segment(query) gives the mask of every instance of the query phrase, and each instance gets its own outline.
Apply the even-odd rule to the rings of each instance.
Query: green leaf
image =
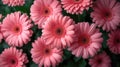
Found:
[[[79,67],[86,67],[86,61],[83,59],[82,58],[79,62]]]
[[[69,64],[68,62],[67,67],[77,67],[77,64],[71,60],[70,62],[69,60]]]
[[[66,60],[70,58],[71,58],[72,55],[71,52],[66,49],[65,48],[64,53],[63,59]]]
[[[9,48],[9,46],[6,42],[2,42],[3,48]]]
[[[8,14],[12,12],[11,11],[10,8],[6,6],[5,8],[5,12]]]
[[[106,46],[108,38],[108,32],[101,30],[101,31],[103,35],[102,36],[104,40],[103,41],[103,45],[102,43],[103,48],[107,48],[107,44]]]
[[[81,57],[75,57],[73,58],[75,62],[79,62],[77,61],[81,60]]]
[[[38,67],[38,65],[34,63],[33,63],[29,66],[32,67]]]
[[[3,46],[0,42],[0,53],[4,50]]]

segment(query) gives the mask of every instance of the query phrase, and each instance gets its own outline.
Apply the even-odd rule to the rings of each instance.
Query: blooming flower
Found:
[[[9,6],[23,6],[25,4],[25,0],[2,0],[3,4],[7,4]]]
[[[77,14],[82,14],[85,9],[87,9],[88,10],[90,6],[91,8],[92,0],[61,0],[62,5],[63,3],[63,8],[68,12],[66,13]]]
[[[41,39],[43,38],[39,38],[32,44],[33,48],[31,50],[32,57],[34,62],[37,64],[39,64],[39,67],[43,67],[42,66],[46,67],[50,67],[50,66],[54,67],[59,63],[61,62],[62,58],[62,53],[61,49],[53,48],[50,47],[50,45],[47,45],[45,40]]]
[[[115,1],[117,0],[96,0],[95,5],[94,3],[93,10],[94,10],[91,14],[92,19],[93,17],[93,22],[95,22],[98,26],[104,28],[102,29],[108,31],[115,30],[116,29],[120,22],[119,18],[120,20],[120,13],[119,15],[120,11],[119,8],[120,10],[120,3],[118,2]]]
[[[45,26],[45,22],[51,15],[55,15],[61,13],[62,9],[60,4],[59,1],[55,0],[35,0],[33,5],[32,5],[30,9],[31,13],[30,13],[32,20],[36,23],[34,24],[38,24],[38,28],[42,28],[43,26],[44,24]]]
[[[74,22],[71,18],[70,20],[70,17],[66,16],[64,17],[61,15],[57,15],[50,17],[47,21],[45,27],[44,25],[44,29],[42,31],[43,33],[42,34],[43,40],[44,38],[47,42],[49,44],[53,47],[62,48],[66,48],[64,47],[71,46],[69,45],[73,42],[74,32]]]
[[[28,41],[30,41],[30,37],[32,36],[32,30],[30,30],[31,26],[32,26],[30,18],[29,20],[28,17],[26,14],[21,14],[20,12],[16,12],[14,13],[8,14],[6,18],[5,16],[5,20],[4,18],[3,23],[1,27],[1,31],[3,32],[3,37],[4,35],[5,41],[9,44],[7,45],[14,46],[21,47],[24,45],[22,44],[27,44]]]
[[[90,63],[91,67],[111,67],[111,61],[109,56],[104,52],[103,53],[96,55],[96,56],[89,60],[89,65]]]
[[[96,30],[96,25],[95,24],[89,25],[89,23],[85,22],[81,22],[83,23],[79,23],[75,25],[75,33],[77,40],[74,41],[72,45],[67,49],[73,52],[71,53],[77,57],[80,57],[81,56],[86,59],[87,58],[90,56],[94,56],[101,47],[101,44],[103,40],[103,38],[101,38],[102,32],[101,34],[97,28]]]
[[[13,47],[11,47],[6,49],[5,49],[0,56],[0,67],[26,67],[25,64],[28,63],[27,57],[25,53],[22,53],[22,50],[19,50]]]
[[[120,29],[113,31],[109,34],[109,38],[107,42],[107,44],[110,50],[111,51],[116,54],[120,54],[120,36],[119,32],[120,34]]]

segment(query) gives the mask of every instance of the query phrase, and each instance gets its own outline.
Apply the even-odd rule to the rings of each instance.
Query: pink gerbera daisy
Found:
[[[42,28],[42,27],[45,23],[45,22],[51,15],[55,15],[59,13],[61,13],[62,9],[60,4],[59,1],[55,0],[35,0],[33,6],[32,4],[30,11],[32,12],[30,13],[32,20],[36,23],[34,24],[38,24],[38,28]]]
[[[62,15],[57,15],[50,17],[47,21],[45,26],[44,27],[43,31],[42,29],[43,35],[42,33],[43,38],[47,41],[48,44],[51,44],[52,47],[62,48],[66,48],[65,47],[70,45],[73,41],[74,33],[74,22],[70,17],[66,16],[63,17]]]
[[[117,0],[96,0],[95,5],[94,3],[93,10],[94,10],[91,14],[92,19],[93,17],[93,22],[95,22],[98,26],[104,28],[102,29],[108,31],[115,30],[116,29],[120,22],[120,9],[119,11],[120,7],[120,3],[118,2],[115,1]]]
[[[102,53],[97,55],[96,54],[94,58],[93,56],[93,58],[89,60],[89,65],[90,63],[91,67],[111,67],[111,61],[109,56],[104,52]]]
[[[68,12],[66,13],[77,14],[82,14],[85,9],[87,9],[88,10],[92,3],[92,0],[61,0],[62,4],[63,4],[63,8]]]
[[[19,50],[13,47],[10,48],[6,49],[5,49],[0,56],[0,67],[26,67],[25,64],[28,63],[27,57],[25,53],[22,53],[22,50]]]
[[[2,41],[3,37],[3,35],[1,31],[1,21],[0,24],[0,43]]]
[[[114,53],[116,54],[120,54],[120,29],[113,31],[109,34],[109,40],[108,38],[107,45],[108,45],[110,50]]]
[[[11,46],[15,46],[20,47],[24,45],[22,44],[27,44],[28,41],[30,41],[30,37],[32,36],[32,30],[30,30],[31,26],[32,26],[30,18],[29,20],[28,17],[26,14],[21,14],[20,12],[16,12],[14,13],[8,14],[6,18],[5,16],[5,20],[4,18],[2,26],[1,29],[2,33],[3,31],[3,35],[4,37],[6,42]]]
[[[25,4],[25,0],[2,0],[3,4],[7,4],[9,6],[23,6]]]
[[[45,66],[43,67],[50,67],[50,66],[54,67],[59,63],[62,61],[62,50],[60,49],[55,48],[51,48],[50,45],[46,45],[46,41],[41,38],[38,38],[32,45],[33,47],[31,51],[32,56],[33,60],[36,64],[39,64],[39,67]]]
[[[102,32],[101,34],[97,28],[96,30],[96,25],[95,24],[89,25],[89,23],[85,22],[81,22],[83,23],[79,23],[75,25],[75,33],[77,40],[75,40],[71,46],[70,46],[68,50],[72,51],[72,54],[76,56],[76,57],[80,57],[81,56],[86,59],[87,58],[90,56],[94,56],[101,47],[101,44],[103,40],[103,38],[101,38]]]

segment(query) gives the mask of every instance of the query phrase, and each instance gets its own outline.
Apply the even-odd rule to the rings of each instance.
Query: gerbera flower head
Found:
[[[27,57],[25,53],[22,53],[22,50],[19,50],[14,47],[10,47],[10,48],[5,49],[0,56],[0,67],[25,67],[25,64],[28,63]]]
[[[109,38],[107,42],[108,48],[109,46],[110,51],[116,54],[120,54],[120,29],[113,31],[109,34]]]
[[[61,2],[63,5],[64,10],[68,11],[67,12],[67,13],[76,14],[82,14],[84,10],[88,10],[89,8],[89,6],[90,8],[92,4],[92,0],[61,0]]]
[[[23,6],[25,4],[25,0],[2,0],[3,4],[5,4],[9,6]]]
[[[95,24],[89,25],[89,23],[85,22],[81,22],[83,23],[79,23],[75,25],[75,33],[77,40],[74,41],[72,45],[67,49],[73,52],[71,53],[77,57],[80,57],[81,56],[86,59],[87,58],[90,56],[94,56],[101,47],[101,44],[103,40],[103,38],[101,38],[102,32],[101,34],[97,28],[96,30],[96,25]]]
[[[115,30],[116,29],[120,22],[119,18],[120,20],[120,14],[119,16],[120,10],[119,11],[120,7],[120,3],[115,0],[96,0],[95,5],[94,3],[93,10],[94,10],[91,14],[92,19],[93,17],[93,22],[95,22],[98,26],[104,28],[102,29],[108,31]]]
[[[43,35],[42,33],[43,40],[44,38],[47,42],[49,44],[53,47],[62,48],[66,48],[64,47],[71,46],[69,45],[73,42],[74,34],[74,22],[70,17],[66,16],[63,17],[62,15],[56,15],[52,16],[47,20],[46,25],[45,24],[43,31],[42,29]]]
[[[15,13],[8,14],[3,21],[3,22],[1,29],[2,33],[3,31],[3,35],[5,39],[5,40],[10,46],[14,46],[21,47],[24,45],[22,44],[27,44],[28,41],[30,41],[30,37],[32,36],[32,30],[29,29],[32,27],[31,20],[27,18],[29,17],[25,14],[21,14],[21,12],[13,12]]]
[[[39,67],[43,67],[42,66],[46,67],[50,67],[50,66],[54,67],[59,63],[62,61],[62,50],[60,49],[55,48],[51,48],[50,45],[47,45],[45,40],[42,39],[44,38],[39,38],[32,44],[33,48],[31,50],[32,57],[34,62],[37,64],[39,64]]]
[[[38,25],[38,28],[42,28],[43,26],[44,24],[45,26],[45,21],[52,15],[60,14],[62,10],[61,6],[59,2],[60,1],[54,0],[35,0],[33,5],[32,5],[30,9],[31,13],[30,14],[32,19],[35,23],[36,24]]]
[[[90,63],[91,67],[111,67],[111,61],[109,56],[104,52],[102,53],[94,56],[94,57],[89,60],[89,65]]]

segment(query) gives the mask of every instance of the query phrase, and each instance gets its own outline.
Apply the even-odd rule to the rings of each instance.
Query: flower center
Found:
[[[20,30],[17,26],[15,29],[16,32],[19,32]]]
[[[16,62],[13,58],[11,61],[11,64],[15,64]]]
[[[80,3],[84,0],[74,0],[76,4],[77,3]]]
[[[105,15],[106,18],[108,18],[112,15],[111,14],[107,12]]]
[[[18,60],[14,57],[15,58],[8,59],[10,64],[10,66],[15,67],[17,66],[18,62]]]
[[[44,11],[43,12],[44,16],[49,16],[51,12],[50,8],[46,8],[42,10]]]
[[[57,28],[59,29],[56,29],[56,33],[59,35],[61,35],[63,32],[61,28]]]
[[[115,40],[115,43],[118,44],[120,43],[120,39],[119,38]]]
[[[57,26],[54,30],[55,34],[54,32],[54,35],[59,38],[63,36],[64,36],[65,33],[64,28],[58,27]]]
[[[112,15],[111,12],[107,11],[103,13],[104,20],[110,21],[112,19]]]
[[[11,32],[14,34],[18,35],[22,32],[22,28],[21,24],[17,24],[13,26],[11,26]]]
[[[74,1],[78,1],[80,0],[76,0]]]
[[[46,56],[52,55],[51,54],[51,49],[49,47],[45,47],[44,50],[43,54]]]
[[[46,15],[49,11],[47,10],[45,10]]]
[[[21,33],[21,29],[17,26],[15,27],[14,27],[13,31],[15,31],[13,32],[17,34]]]
[[[78,41],[80,45],[88,47],[87,46],[89,45],[90,41],[90,37],[88,35],[84,34],[80,34]]]
[[[51,52],[50,51],[49,49],[45,49],[45,53],[47,54]]]
[[[98,64],[101,64],[103,62],[101,61],[103,60],[99,59],[97,60]]]
[[[82,41],[83,43],[87,43],[89,41],[85,38],[83,38]]]

